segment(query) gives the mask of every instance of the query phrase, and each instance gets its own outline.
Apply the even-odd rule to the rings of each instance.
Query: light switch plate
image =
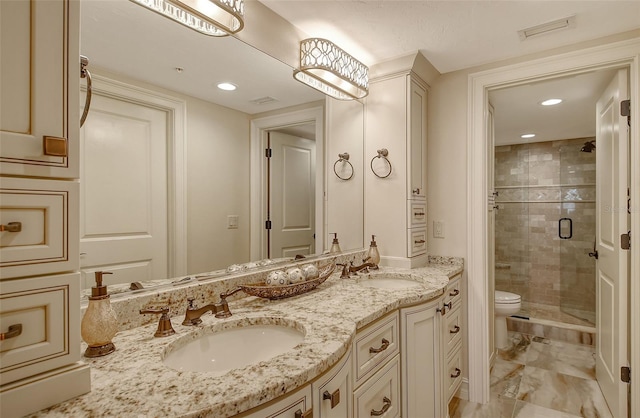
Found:
[[[228,219],[227,228],[230,229],[238,229],[239,216],[237,215],[228,215],[227,217]]]
[[[436,238],[444,238],[444,221],[434,221],[433,224],[433,237]]]

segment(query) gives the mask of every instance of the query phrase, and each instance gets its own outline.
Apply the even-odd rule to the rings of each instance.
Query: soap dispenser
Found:
[[[111,272],[95,271],[95,278],[96,284],[91,290],[88,306],[81,322],[81,333],[82,339],[89,345],[83,356],[90,358],[104,356],[109,354],[115,351],[115,347],[111,340],[117,334],[118,320],[114,310],[110,303],[110,297],[107,291],[107,286],[103,284],[103,274],[112,274]]]
[[[330,233],[335,235],[334,236],[332,244],[330,249],[330,253],[340,253],[341,251],[337,236],[337,233]]]
[[[372,263],[376,265],[376,267],[371,268],[373,269],[377,269],[380,262],[380,256],[375,239],[375,235],[372,235],[372,239],[370,243],[370,245],[367,256],[368,258],[368,262]]]

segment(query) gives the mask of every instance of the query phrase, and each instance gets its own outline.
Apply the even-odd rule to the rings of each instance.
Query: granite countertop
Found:
[[[350,279],[340,279],[337,271],[315,290],[303,295],[277,301],[247,297],[229,303],[233,316],[220,320],[209,314],[202,315],[203,323],[196,327],[181,326],[183,315],[171,317],[176,334],[166,338],[153,338],[157,323],[119,332],[113,340],[117,350],[106,357],[83,360],[91,366],[92,389],[89,393],[38,412],[32,416],[176,416],[189,417],[214,416],[218,418],[233,416],[288,393],[319,376],[337,362],[348,351],[356,330],[400,307],[430,300],[442,294],[450,279],[462,271],[462,260],[451,258],[434,258],[427,267],[409,270],[384,267],[372,274],[389,274],[394,277],[411,279],[421,282],[421,286],[397,290],[370,288],[357,283],[370,277],[364,274]],[[207,373],[172,370],[162,363],[165,347],[172,343],[191,339],[203,333],[247,324],[283,324],[295,327],[305,332],[304,341],[287,352],[272,359],[216,376]]]

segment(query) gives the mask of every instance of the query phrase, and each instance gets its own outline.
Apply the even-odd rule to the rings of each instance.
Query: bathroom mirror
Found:
[[[147,290],[156,280],[225,269],[230,265],[251,262],[251,190],[253,179],[262,175],[251,163],[251,121],[284,113],[325,106],[325,96],[293,80],[291,67],[233,37],[213,38],[199,34],[126,0],[83,0],[81,7],[81,53],[90,59],[89,68],[94,76],[94,92],[91,111],[81,133],[81,268],[84,288],[91,287],[94,270],[113,271],[106,284],[142,282]],[[140,206],[158,208],[136,187],[166,178],[164,202],[169,202],[164,220],[167,230],[153,245],[162,253],[174,255],[175,241],[181,241],[187,249],[182,260],[168,259],[159,273],[144,253],[134,255],[151,234],[152,211],[132,209]],[[151,172],[152,161],[174,163],[176,144],[169,141],[161,153],[144,154],[155,140],[164,136],[182,140],[184,159],[181,176],[182,189],[177,188],[175,177],[168,171]],[[272,128],[287,135],[305,137],[315,131],[308,120]],[[363,126],[362,103],[350,104],[350,125]],[[362,234],[356,240],[349,233],[342,250],[363,247]],[[359,181],[350,182],[351,196],[363,196],[362,173]],[[235,84],[237,91],[220,91],[215,84],[225,81]],[[362,225],[362,212],[349,212],[349,223]],[[130,133],[120,135],[116,119],[126,119],[125,127]],[[174,214],[182,211],[183,225],[170,225]],[[361,129],[359,138],[351,135],[348,143],[363,147]],[[130,139],[146,136],[150,140],[137,145]],[[325,180],[314,185],[326,191]],[[94,137],[93,147],[87,145],[90,134]],[[325,206],[324,213],[330,212],[331,199]],[[115,225],[115,233],[106,229],[110,224]],[[332,221],[325,218],[325,224],[331,229]],[[357,149],[339,150],[358,154]],[[325,147],[326,161],[332,159]]]

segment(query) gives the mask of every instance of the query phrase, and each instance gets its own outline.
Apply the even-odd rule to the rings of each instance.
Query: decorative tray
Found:
[[[318,268],[319,276],[318,278],[298,283],[286,285],[274,286],[270,286],[262,283],[239,285],[240,288],[247,294],[273,300],[286,298],[296,296],[305,293],[314,289],[326,280],[335,270],[335,263],[333,262]]]

